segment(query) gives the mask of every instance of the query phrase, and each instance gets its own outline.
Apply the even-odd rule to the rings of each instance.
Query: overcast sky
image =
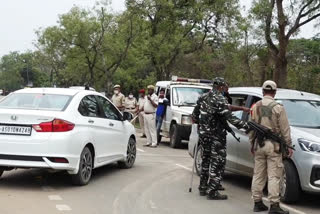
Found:
[[[0,25],[1,29],[0,40],[0,57],[12,51],[19,51],[21,52],[34,49],[33,44],[32,44],[36,39],[35,30],[56,24],[58,19],[58,15],[68,12],[74,5],[78,5],[82,7],[93,7],[96,1],[97,0],[2,0],[0,8]],[[122,11],[125,9],[124,2],[126,0],[112,0],[111,9],[116,12]],[[311,24],[308,27],[303,29],[301,36],[310,37],[315,34],[315,30]],[[247,8],[252,0],[240,0]],[[319,29],[317,29],[318,33]]]

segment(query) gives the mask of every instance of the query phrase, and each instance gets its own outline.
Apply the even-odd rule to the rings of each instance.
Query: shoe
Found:
[[[221,184],[218,188],[219,191],[225,191],[225,189]]]
[[[141,138],[146,138],[146,135],[142,135]]]
[[[206,196],[207,194],[206,190],[205,189],[203,190],[199,190],[200,197],[201,196]]]
[[[261,201],[257,202],[254,203],[254,207],[253,211],[256,212],[261,212],[269,210],[268,209],[268,207]]]
[[[150,144],[145,144],[142,146],[146,147],[150,147],[152,145]]]
[[[157,148],[157,145],[150,145],[150,148]]]
[[[275,204],[271,204],[269,212],[269,214],[289,214],[289,211],[284,210],[280,207],[279,203],[273,203]]]
[[[207,195],[207,199],[210,200],[227,200],[228,198],[228,196],[226,195],[222,195],[217,191],[210,193]]]

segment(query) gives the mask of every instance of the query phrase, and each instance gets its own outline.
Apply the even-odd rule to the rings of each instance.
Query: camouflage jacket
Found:
[[[213,90],[203,95],[198,99],[197,104],[192,114],[193,121],[199,125],[199,134],[203,136],[209,136],[214,138],[218,140],[220,139],[224,139],[227,133],[225,129],[222,121],[227,121],[239,129],[242,128],[246,128],[246,123],[234,116],[228,107],[228,102],[224,96],[217,90]]]

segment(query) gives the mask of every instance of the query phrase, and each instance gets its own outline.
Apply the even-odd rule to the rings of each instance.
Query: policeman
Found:
[[[255,139],[253,131],[249,136],[250,142],[252,146],[252,152],[254,155],[255,166],[254,164],[254,172],[252,184],[252,193],[254,201],[254,212],[268,211],[268,207],[262,203],[263,190],[268,179],[268,188],[269,198],[271,205],[269,212],[269,214],[288,214],[289,212],[281,209],[279,205],[280,199],[280,181],[283,174],[283,166],[282,155],[279,151],[279,144],[268,140],[264,140],[264,146],[260,146]],[[284,107],[276,102],[274,98],[276,94],[277,86],[275,82],[269,80],[264,82],[262,87],[263,91],[263,99],[255,104],[252,109],[251,120],[260,124],[272,130],[283,138],[289,146],[291,145],[290,128]],[[292,150],[289,148],[289,158],[292,154]]]
[[[201,96],[197,102],[197,104],[192,114],[193,121],[199,125],[199,144],[203,147],[202,160],[202,169],[200,179],[199,191],[201,196],[207,195],[207,199],[212,200],[227,200],[227,195],[222,195],[218,192],[222,178],[223,169],[226,161],[226,135],[227,135],[224,124],[227,121],[237,127],[238,129],[243,128],[247,129],[248,125],[244,122],[233,116],[229,108],[228,102],[222,94],[224,90],[225,82],[223,78],[218,77],[213,80],[213,90]]]
[[[144,104],[146,100],[145,95],[145,91],[146,90],[143,89],[139,90],[139,94],[138,107],[137,112],[139,120],[140,127],[142,131],[142,136],[140,137],[145,138],[146,138],[144,126]]]
[[[125,98],[125,104],[124,102],[125,110],[125,111],[129,112],[134,115],[135,115],[135,114],[137,111],[137,101],[132,92],[130,92],[128,96],[128,97]]]
[[[114,95],[112,97],[112,101],[115,106],[120,110],[123,111],[124,109],[125,96],[121,93],[121,89],[120,85],[115,85],[114,88]]]

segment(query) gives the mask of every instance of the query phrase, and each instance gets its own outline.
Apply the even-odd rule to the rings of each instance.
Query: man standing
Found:
[[[164,116],[166,112],[166,108],[168,103],[168,99],[166,98],[165,97],[165,90],[163,89],[161,89],[159,93],[159,97],[157,110],[156,113],[156,122],[157,138],[157,142],[158,146],[161,140],[161,137],[160,132]]]
[[[140,137],[144,138],[146,137],[145,133],[144,122],[144,104],[146,99],[145,96],[145,91],[146,90],[142,89],[140,90],[139,91],[139,97],[137,109],[137,112],[139,120],[140,127],[142,131],[142,136]]]
[[[251,132],[249,138],[252,145],[252,151],[254,155],[254,159],[255,163],[254,168],[254,172],[252,184],[252,193],[254,201],[254,212],[268,211],[268,207],[262,203],[263,190],[268,179],[268,188],[269,198],[271,205],[269,212],[269,214],[288,214],[289,212],[281,209],[279,205],[280,199],[280,181],[283,175],[283,166],[282,155],[279,150],[279,144],[268,139],[264,140],[262,144],[259,145],[256,139],[254,132]],[[274,98],[276,94],[277,86],[275,82],[268,80],[262,85],[263,93],[263,99],[257,103],[252,109],[252,113],[251,120],[270,129],[275,133],[279,134],[286,142],[289,146],[291,143],[290,128],[284,107],[275,101]],[[292,155],[293,151],[289,148],[289,158]]]
[[[199,144],[203,147],[202,160],[202,169],[200,179],[199,191],[201,196],[207,195],[207,199],[212,200],[227,200],[227,195],[221,195],[218,191],[222,178],[222,174],[226,158],[226,137],[227,133],[225,127],[225,123],[228,121],[239,129],[242,128],[248,129],[248,125],[244,122],[233,116],[229,108],[228,102],[222,94],[224,90],[225,82],[223,78],[218,77],[213,80],[213,89],[200,97],[194,110],[192,115],[193,121],[199,125]]]
[[[155,120],[156,118],[156,114],[155,116],[156,109],[158,105],[158,98],[156,94],[154,92],[154,85],[150,85],[146,88],[148,88],[148,95],[146,100],[144,104],[144,121],[145,131],[147,139],[147,144],[143,146],[149,146],[153,148],[157,148],[157,143],[156,124]]]
[[[128,97],[125,98],[125,104],[124,102],[125,111],[129,112],[134,115],[137,113],[137,101],[132,92],[130,92],[128,96]]]
[[[125,110],[124,109],[125,96],[121,93],[121,89],[120,85],[115,85],[114,88],[114,95],[112,97],[112,101],[115,106],[121,111]]]

